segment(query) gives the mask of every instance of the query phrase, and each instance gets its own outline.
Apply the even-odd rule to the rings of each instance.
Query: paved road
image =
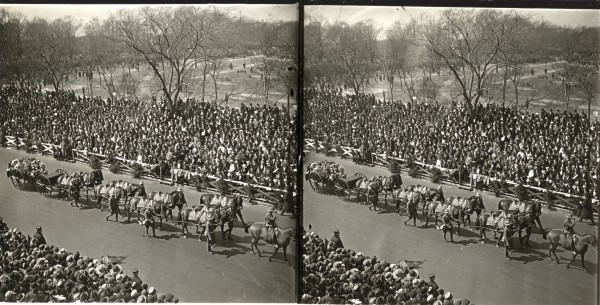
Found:
[[[324,237],[330,238],[334,229],[339,228],[345,246],[369,255],[374,255],[389,262],[397,262],[402,259],[413,263],[423,277],[433,271],[441,287],[452,292],[458,297],[466,297],[477,304],[596,304],[597,296],[598,256],[596,250],[590,249],[585,258],[586,270],[582,270],[579,258],[572,269],[566,269],[566,259],[571,259],[571,253],[557,249],[557,254],[562,260],[560,266],[548,259],[549,242],[542,239],[539,229],[535,227],[531,240],[531,248],[522,250],[517,246],[513,260],[505,260],[503,248],[496,248],[491,241],[484,244],[477,243],[479,235],[471,231],[461,230],[461,236],[455,236],[456,244],[445,243],[441,232],[432,227],[423,228],[403,225],[404,216],[400,217],[395,213],[376,214],[368,210],[367,206],[342,201],[335,196],[315,193],[305,180],[304,187],[303,224],[307,230],[309,224],[316,233]],[[368,176],[390,175],[386,168],[358,166],[347,160],[326,157],[320,154],[308,153],[304,163],[326,159],[341,163],[349,176],[359,171]],[[543,209],[542,226],[550,228],[560,228],[565,217],[565,212]],[[470,192],[450,186],[444,186],[445,196],[469,196]],[[595,233],[598,228],[585,223],[578,223],[575,228],[580,234]],[[499,201],[492,194],[483,193],[484,203],[489,210]],[[436,186],[428,181],[418,180],[403,176],[404,186],[418,184]],[[425,224],[417,222],[417,226]]]
[[[271,264],[267,258],[252,254],[250,247],[250,238],[236,221],[232,235],[233,241],[223,242],[218,231],[215,255],[209,255],[206,250],[206,244],[194,238],[183,239],[179,237],[179,230],[170,223],[163,224],[163,231],[157,231],[158,239],[144,237],[144,229],[135,222],[124,224],[104,220],[108,213],[93,208],[78,210],[70,206],[66,201],[46,198],[35,192],[20,191],[15,189],[5,175],[0,181],[0,214],[10,227],[15,227],[25,233],[33,234],[37,225],[42,226],[48,243],[98,259],[106,253],[122,265],[127,274],[134,268],[140,269],[140,276],[145,282],[163,292],[171,292],[183,302],[278,302],[295,302],[295,274],[296,248],[293,244],[288,251],[288,265],[284,262],[281,252]],[[44,161],[49,172],[61,167],[68,172],[89,171],[88,165],[67,163],[36,155],[30,155]],[[267,207],[263,205],[252,205],[245,200],[243,214],[246,221],[254,222],[263,221]],[[0,148],[0,162],[4,170],[9,161],[26,153]],[[170,191],[173,187],[146,180],[147,191],[157,190]],[[200,192],[185,188],[185,195],[189,203],[198,204]],[[279,216],[278,223],[281,227],[295,226],[295,220],[288,217]],[[131,177],[104,172],[106,180],[120,179],[132,181]],[[272,255],[273,247],[260,242],[259,246],[265,254]]]

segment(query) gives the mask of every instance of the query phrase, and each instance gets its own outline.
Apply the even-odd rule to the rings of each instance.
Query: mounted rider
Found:
[[[576,254],[575,249],[575,243],[578,237],[577,233],[574,231],[575,221],[573,213],[569,213],[566,218],[563,224],[563,234],[564,232],[570,245],[570,249],[574,255]]]
[[[445,202],[445,198],[444,195],[441,184],[440,187],[439,185],[436,193],[435,193],[433,197],[433,201],[441,202]]]
[[[273,243],[276,249],[280,246],[277,243],[276,235],[277,233],[277,223],[276,225],[277,214],[275,208],[271,207],[265,217],[265,226],[267,230],[267,232],[271,232],[272,236]]]
[[[479,223],[479,216],[481,215],[482,211],[485,211],[485,207],[483,203],[482,196],[480,192],[477,192],[475,196],[470,199],[472,203],[471,202],[471,207],[472,207],[477,216],[475,225],[477,226],[481,225]]]

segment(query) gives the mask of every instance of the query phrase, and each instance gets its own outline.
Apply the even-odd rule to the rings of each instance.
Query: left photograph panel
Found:
[[[6,177],[0,179],[0,302],[159,302],[296,303],[297,152],[297,105],[299,8],[298,4],[274,5],[227,5],[0,5],[0,163],[6,165]]]

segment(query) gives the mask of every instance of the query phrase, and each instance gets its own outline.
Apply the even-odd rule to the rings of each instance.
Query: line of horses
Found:
[[[552,254],[558,260],[555,251],[559,245],[576,253],[567,267],[574,261],[577,255],[581,256],[582,265],[585,269],[584,257],[589,245],[597,249],[597,235],[587,234],[580,237],[575,244],[575,249],[571,249],[566,234],[560,229],[544,229],[541,222],[542,207],[540,202],[524,202],[517,200],[503,199],[498,202],[495,210],[486,211],[482,203],[478,205],[477,194],[466,198],[456,197],[446,197],[440,201],[438,197],[438,190],[420,185],[412,185],[402,189],[402,179],[398,173],[391,176],[376,176],[362,179],[356,182],[357,194],[357,202],[369,205],[369,209],[377,211],[382,209],[379,204],[380,195],[384,196],[383,204],[390,205],[387,198],[391,197],[392,201],[391,205],[399,216],[405,213],[409,216],[405,223],[412,220],[415,227],[417,219],[425,222],[424,227],[428,227],[430,220],[434,219],[435,227],[443,232],[445,241],[448,232],[453,243],[453,223],[457,226],[456,234],[460,234],[460,227],[470,227],[478,230],[481,243],[485,243],[487,236],[487,231],[493,231],[497,247],[503,242],[504,246],[505,259],[510,259],[510,254],[515,248],[512,239],[513,235],[517,232],[520,247],[529,246],[529,240],[535,226],[539,226],[544,239],[548,239],[551,243],[549,251],[550,259],[553,260]],[[470,217],[475,213],[475,221],[473,224]],[[441,226],[437,226],[440,218],[444,220]],[[363,195],[365,200],[360,200]]]
[[[159,230],[162,230],[163,220],[168,221],[170,216],[172,222],[180,226],[182,236],[186,239],[189,232],[188,225],[196,225],[196,233],[199,233],[199,241],[203,235],[207,237],[207,246],[209,253],[213,253],[211,247],[215,244],[214,232],[211,228],[208,220],[210,216],[221,230],[221,236],[224,241],[231,240],[231,233],[234,227],[234,220],[240,220],[244,230],[252,236],[251,250],[262,256],[257,244],[261,240],[278,246],[269,259],[270,261],[277,253],[281,247],[287,263],[287,248],[295,236],[295,228],[287,228],[279,229],[275,241],[262,222],[246,223],[242,215],[243,203],[243,196],[233,195],[203,194],[200,198],[199,205],[193,205],[189,207],[181,200],[174,200],[174,192],[161,192],[151,191],[145,195],[141,185],[119,180],[103,184],[103,176],[101,170],[96,170],[89,173],[75,173],[61,177],[59,184],[64,186],[64,190],[68,192],[72,185],[80,186],[80,191],[85,191],[86,200],[90,200],[90,193],[93,194],[97,206],[101,211],[104,203],[108,202],[112,194],[124,208],[129,222],[135,212],[137,222],[146,226],[146,230],[154,224],[140,219],[146,210],[152,210],[159,220]],[[175,221],[173,209],[178,208]]]

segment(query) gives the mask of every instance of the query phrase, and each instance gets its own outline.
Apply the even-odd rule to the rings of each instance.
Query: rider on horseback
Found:
[[[572,213],[569,213],[566,219],[563,224],[563,233],[565,233],[568,241],[569,241],[571,250],[574,255],[576,254],[575,249],[575,243],[578,236],[574,230],[575,222],[574,217]]]
[[[274,247],[276,248],[280,247],[279,246],[276,241],[276,230],[277,226],[276,222],[277,216],[276,210],[274,208],[270,208],[267,213],[265,217],[265,226],[268,232],[269,232],[269,230],[272,235]]]
[[[441,184],[440,186],[438,186],[437,192],[435,194],[433,198],[434,198],[434,201],[443,202],[445,201],[444,193],[443,192]]]

